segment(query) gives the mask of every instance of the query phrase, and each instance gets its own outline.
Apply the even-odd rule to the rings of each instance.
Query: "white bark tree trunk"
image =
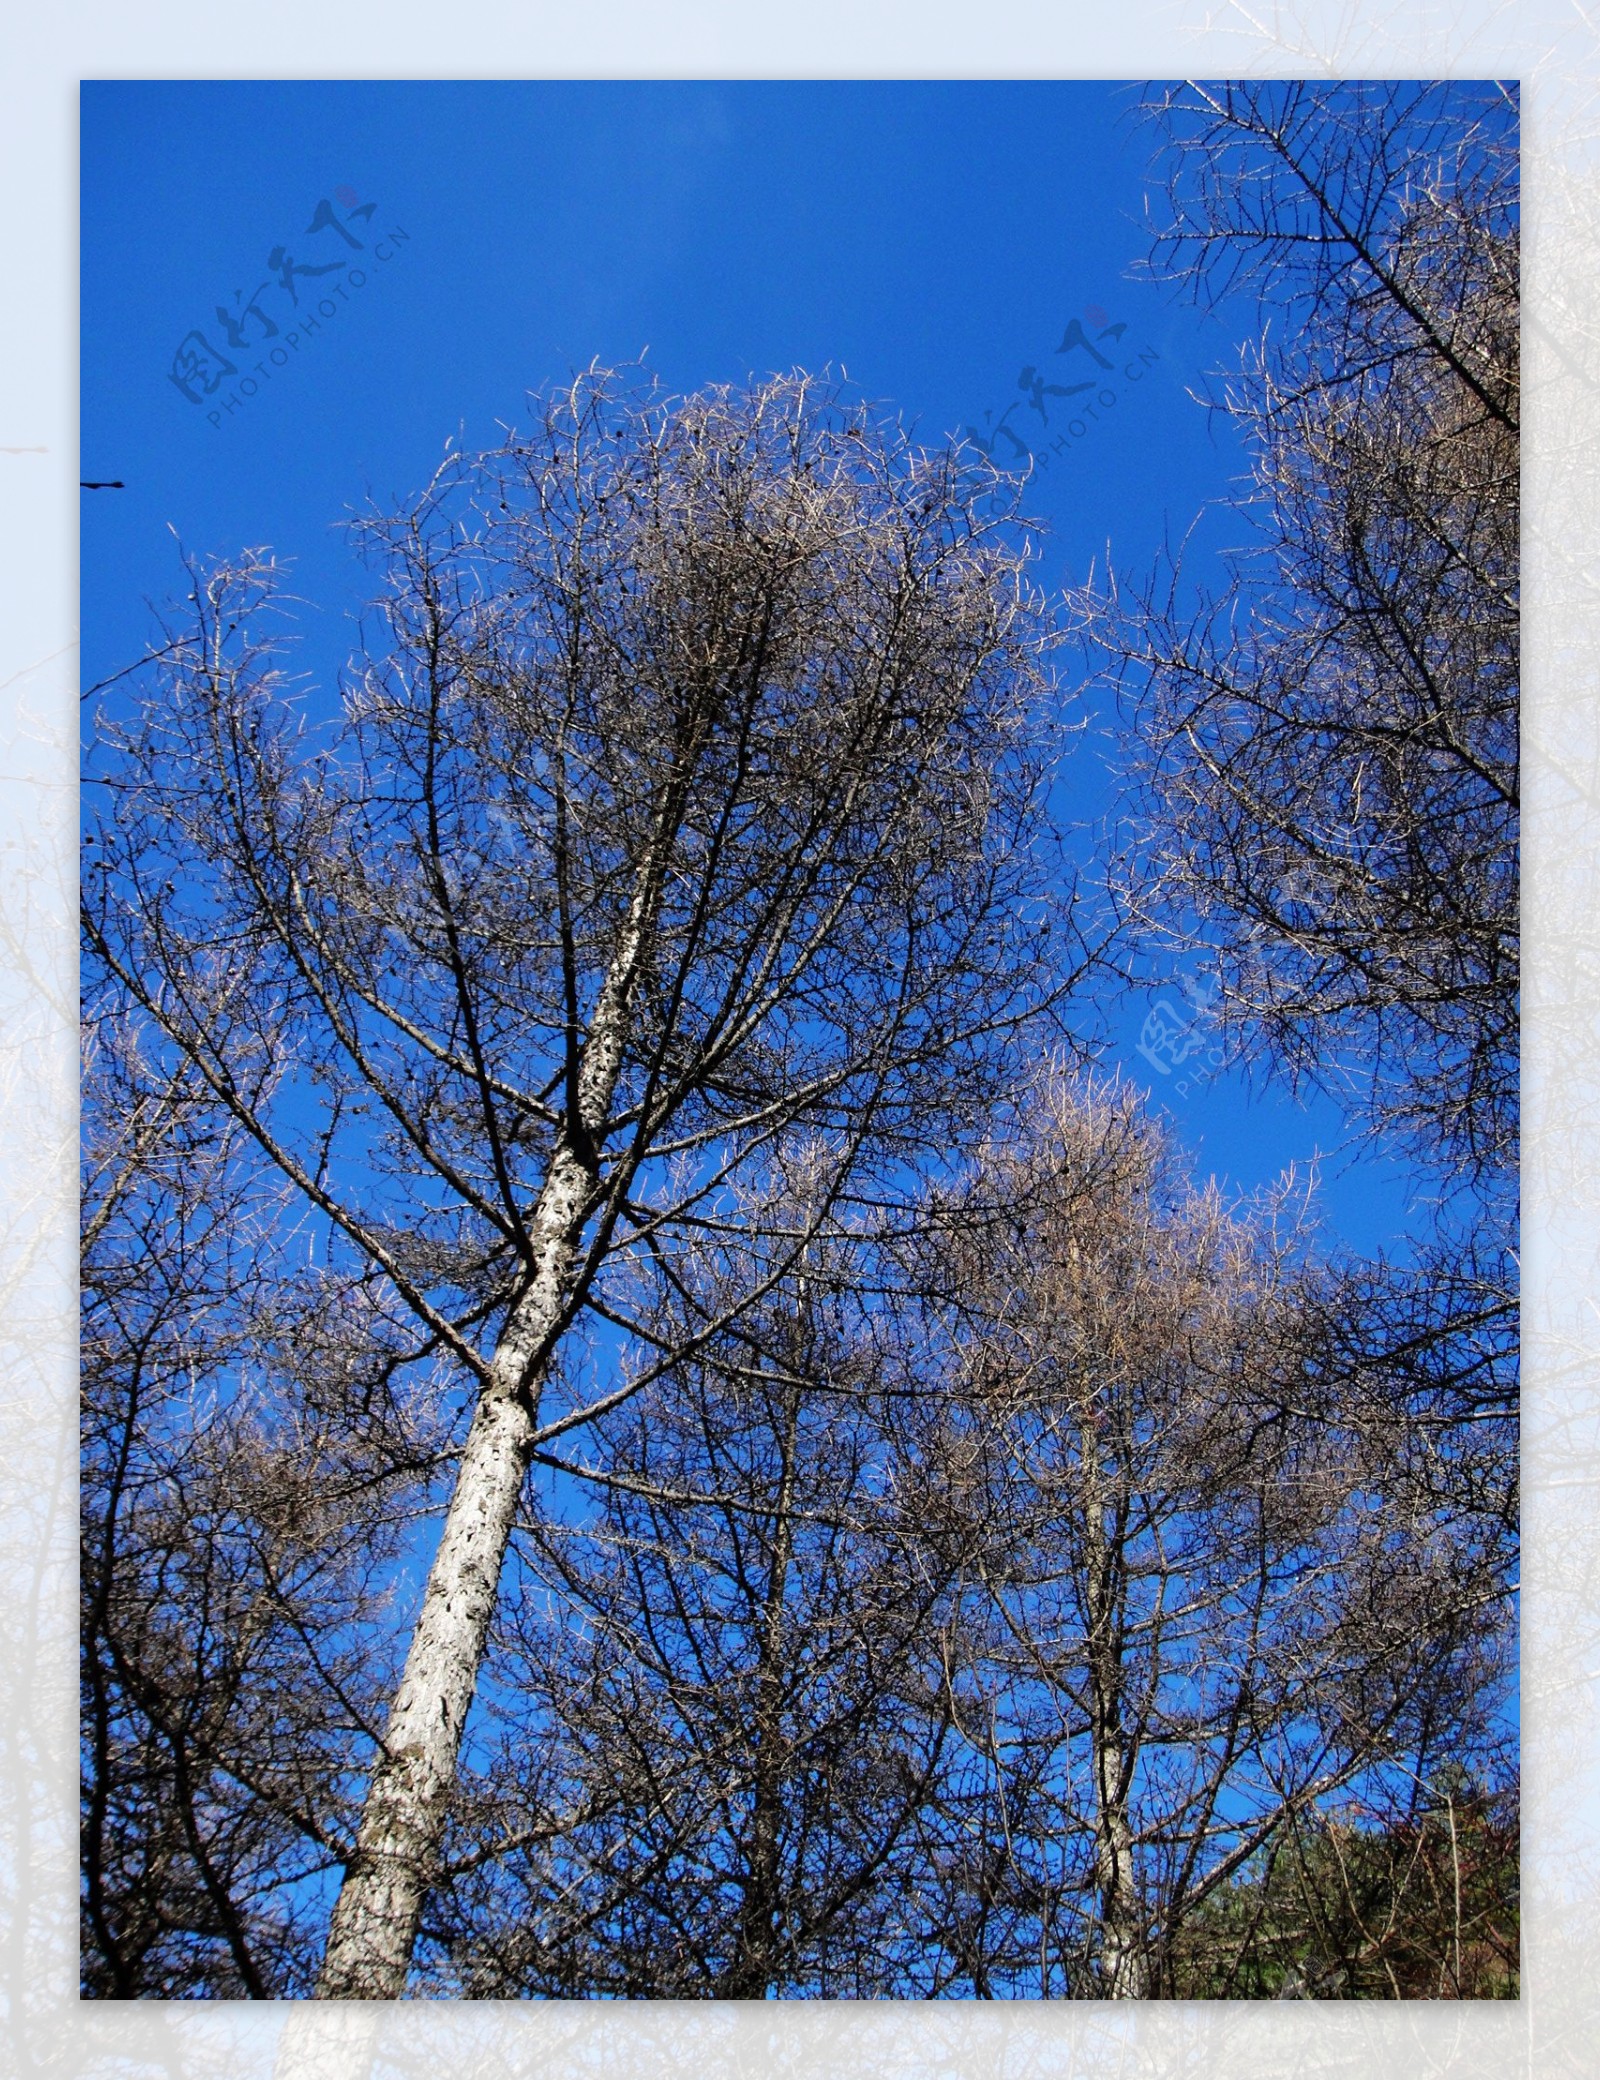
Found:
[[[316,1999],[393,1999],[402,1995],[447,1816],[459,1749],[493,1615],[499,1580],[529,1460],[544,1377],[557,1339],[595,1188],[595,1172],[572,1145],[592,1151],[602,1131],[619,1075],[641,952],[659,895],[663,832],[659,825],[623,933],[595,1007],[576,1077],[576,1116],[559,1142],[528,1229],[532,1248],[528,1283],[501,1336],[463,1451],[445,1525],[363,1810],[355,1851],[335,1905]]]
[[[1097,1861],[1097,1878],[1101,1899],[1100,1969],[1104,1995],[1109,1998],[1145,1999],[1149,1988],[1149,1966],[1144,1943],[1137,1896],[1131,1832],[1125,1811],[1113,1805],[1101,1817]],[[1121,1772],[1121,1754],[1096,1758],[1103,1773]]]
[[[545,1359],[577,1250],[590,1179],[575,1157],[563,1150],[554,1163],[535,1217],[534,1238],[540,1249],[534,1279],[501,1339],[463,1451],[442,1535],[364,1809],[356,1846],[335,1908],[317,1998],[384,1999],[402,1994],[455,1777],[459,1746],[492,1619],[503,1562],[529,1460]]]
[[[1097,1804],[1096,1882],[1100,1897],[1101,1926],[1099,1968],[1104,1996],[1115,1999],[1148,1997],[1149,1963],[1144,1941],[1128,1807],[1130,1762],[1123,1722],[1125,1673],[1118,1648],[1122,1602],[1117,1581],[1118,1540],[1107,1521],[1110,1514],[1093,1454],[1086,1454],[1085,1530],[1089,1564],[1088,1599],[1091,1632],[1087,1644],[1091,1675],[1091,1740]]]

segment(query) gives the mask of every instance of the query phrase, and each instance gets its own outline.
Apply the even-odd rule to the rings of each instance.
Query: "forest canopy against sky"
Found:
[[[1516,1995],[1515,1484],[1517,121],[1506,86],[1275,83],[1213,87],[98,87],[85,91],[86,455],[104,446],[131,497],[85,527],[85,604],[98,671],[85,786],[84,1991],[102,1997],[1503,1997]],[[397,150],[473,122],[480,186],[406,187]],[[118,222],[163,198],[186,230],[133,297]],[[327,162],[332,121],[375,169],[370,192]]]

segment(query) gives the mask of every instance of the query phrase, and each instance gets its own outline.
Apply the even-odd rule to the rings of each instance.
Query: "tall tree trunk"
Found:
[[[627,922],[569,1077],[568,1116],[529,1227],[529,1275],[499,1341],[472,1423],[404,1670],[366,1797],[355,1849],[335,1904],[316,1999],[389,1999],[401,1997],[443,1834],[464,1728],[496,1603],[500,1576],[530,1456],[544,1379],[565,1319],[572,1277],[595,1194],[597,1152],[619,1076],[643,947],[656,917],[669,832],[665,808],[645,854]]]
[[[496,1601],[499,1579],[530,1455],[543,1378],[577,1250],[591,1179],[569,1150],[560,1151],[541,1196],[532,1231],[539,1250],[533,1279],[500,1342],[464,1448],[442,1535],[363,1811],[357,1842],[334,1912],[316,1997],[324,1999],[393,1999],[402,1993],[443,1829],[461,1740]]]
[[[1101,1902],[1100,1974],[1104,1993],[1107,1998],[1144,1999],[1149,1992],[1149,1967],[1138,1907],[1131,1834],[1124,1801],[1111,1804],[1100,1816],[1097,1856],[1097,1880]],[[1121,1772],[1124,1759],[1116,1749],[1103,1756],[1097,1753],[1097,1767],[1102,1773]]]
[[[1090,1727],[1097,1808],[1096,1883],[1100,1899],[1100,1982],[1105,1997],[1141,1999],[1149,1993],[1148,1957],[1141,1920],[1128,1807],[1132,1761],[1123,1721],[1124,1668],[1122,1658],[1123,1591],[1117,1500],[1102,1496],[1101,1471],[1090,1446],[1085,1450],[1085,1466],[1089,1473],[1087,1507],[1084,1512],[1087,1538],[1090,1635],[1087,1643],[1091,1680]]]

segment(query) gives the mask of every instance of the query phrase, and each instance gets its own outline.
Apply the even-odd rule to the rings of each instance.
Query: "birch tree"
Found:
[[[835,1151],[819,1220],[846,1189],[892,1199],[927,1156],[970,1134],[996,1078],[1004,1034],[1037,1005],[1055,959],[1038,838],[1043,630],[996,482],[801,377],[671,403],[591,376],[542,408],[535,430],[490,456],[449,462],[416,505],[363,531],[384,575],[380,632],[346,676],[337,716],[323,719],[288,679],[269,556],[201,573],[142,702],[105,720],[84,911],[91,972],[173,1066],[181,1064],[295,1198],[328,1262],[369,1283],[411,1326],[394,1366],[439,1366],[466,1426],[444,1521],[348,1858],[319,1982],[322,1997],[393,1997],[403,1992],[530,1454],[649,1384],[664,1354],[601,1378],[582,1359],[583,1319],[627,1335],[624,1270],[646,1259],[667,1279],[689,1236],[715,1230],[741,1169],[801,1124]],[[687,1330],[689,1348],[725,1325],[707,1318]]]
[[[520,1593],[507,1596],[492,1674],[500,1742],[452,1849],[470,1873],[440,1904],[454,1921],[445,1978],[476,1993],[739,1999],[895,1995],[922,1984],[927,1950],[918,1821],[949,1730],[948,1689],[937,1673],[949,1588],[893,1480],[881,1332],[860,1296],[874,1281],[865,1246],[835,1237],[809,1245],[802,1265],[737,1322],[607,1421],[582,1462],[557,1469],[589,1485],[591,1505],[525,1512]],[[751,1280],[743,1251],[696,1267],[697,1283]],[[656,1332],[673,1345],[688,1327],[681,1304]],[[754,1234],[805,1225],[762,1208]],[[702,1290],[693,1311],[727,1309]]]

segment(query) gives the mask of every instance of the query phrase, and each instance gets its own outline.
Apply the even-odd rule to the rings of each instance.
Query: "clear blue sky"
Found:
[[[1241,458],[1185,391],[1229,351],[1225,332],[1126,276],[1140,253],[1148,138],[1130,120],[1133,90],[1103,83],[86,83],[82,103],[82,475],[128,488],[82,494],[84,684],[126,665],[150,638],[150,604],[182,594],[177,544],[201,556],[266,544],[294,562],[295,590],[308,601],[305,662],[331,685],[367,586],[339,530],[351,508],[405,498],[428,479],[449,438],[485,446],[522,413],[524,394],[589,363],[639,357],[674,389],[829,363],[932,436],[1004,424],[1046,457],[1029,503],[1049,528],[1042,581],[1078,578],[1109,541],[1118,566],[1141,570],[1226,490]],[[1158,983],[1120,1010],[1109,1065],[1159,1090],[1203,1165],[1249,1185],[1343,1137],[1335,1111],[1246,1098],[1230,1076],[1178,1095],[1175,1076],[1154,1077],[1132,1045],[1151,1003],[1180,993]],[[1325,1202],[1339,1232],[1361,1248],[1391,1239],[1404,1207],[1396,1173],[1366,1158],[1325,1176]],[[1086,809],[1100,797],[1087,748],[1079,762]],[[1231,521],[1204,530],[1204,545],[1238,537]],[[1075,322],[1086,344],[1057,351]],[[219,304],[246,345],[229,345]]]

